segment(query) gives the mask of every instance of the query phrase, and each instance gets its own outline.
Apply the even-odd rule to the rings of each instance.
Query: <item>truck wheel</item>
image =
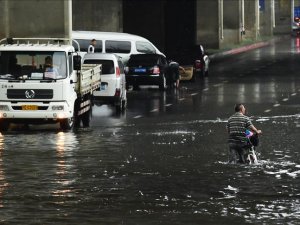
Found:
[[[9,122],[8,122],[4,120],[0,120],[0,131],[7,131],[9,127]]]
[[[82,120],[83,127],[89,127],[90,123],[91,110],[89,110],[86,112],[81,116]]]
[[[70,118],[64,119],[60,121],[60,128],[63,130],[71,130],[73,128],[74,122],[74,117],[72,117]]]

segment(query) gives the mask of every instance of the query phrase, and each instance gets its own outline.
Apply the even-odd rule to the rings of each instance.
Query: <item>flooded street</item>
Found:
[[[0,135],[0,224],[33,224],[146,225],[160,224],[165,225],[189,225],[200,224],[209,225],[226,224],[230,225],[251,224],[287,224],[292,225],[300,223],[300,146],[299,142],[300,124],[300,63],[300,47],[295,44],[296,40],[292,39],[259,49],[226,58],[212,63],[209,77],[193,83],[181,83],[181,89],[175,92],[169,90],[162,92],[154,88],[143,88],[139,91],[128,92],[128,109],[124,115],[115,115],[113,108],[105,106],[94,106],[91,127],[62,133],[57,127],[13,127],[10,131]],[[259,165],[232,165],[227,163],[227,137],[225,126],[228,117],[234,113],[234,103],[244,102],[256,127],[263,130],[258,149]]]

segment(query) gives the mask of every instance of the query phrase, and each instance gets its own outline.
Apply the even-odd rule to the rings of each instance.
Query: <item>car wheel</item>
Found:
[[[209,74],[209,70],[207,69],[204,74],[206,76],[204,77],[208,77]]]
[[[200,77],[202,77],[202,79],[205,75],[205,68],[203,68],[200,72]]]
[[[138,86],[135,82],[133,85],[133,90],[139,90],[139,84]]]
[[[160,82],[159,89],[163,91],[164,89],[165,91],[166,85],[166,79],[164,75],[163,74]]]
[[[9,127],[9,122],[4,120],[0,120],[0,131],[7,131]]]

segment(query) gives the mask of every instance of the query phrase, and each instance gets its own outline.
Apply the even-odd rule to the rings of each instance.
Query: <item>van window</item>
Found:
[[[101,74],[102,75],[114,74],[115,73],[114,62],[111,60],[93,60],[95,59],[88,60],[88,59],[84,61],[84,64],[100,64],[102,65],[102,69]]]
[[[88,51],[88,46],[90,45],[91,41],[92,40],[77,39],[75,40],[79,43],[80,47],[80,50],[86,52]],[[95,52],[102,52],[102,40],[96,40]],[[78,51],[78,47],[76,43],[73,42],[73,47],[74,47],[76,51]]]
[[[108,53],[130,53],[131,49],[131,42],[129,41],[117,41],[107,40],[109,41],[105,41],[105,51]]]
[[[137,41],[136,44],[136,49],[138,52],[145,53],[156,53],[155,49],[150,43],[141,41]]]

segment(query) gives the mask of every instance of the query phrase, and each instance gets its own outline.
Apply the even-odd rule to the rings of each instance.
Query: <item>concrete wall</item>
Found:
[[[221,42],[221,46],[227,48],[225,47],[230,46],[234,44],[239,44],[241,39],[240,29],[241,27],[241,0],[223,0],[223,35],[224,37]]]
[[[261,10],[260,13],[260,35],[263,36],[272,36],[273,34],[273,26],[274,22],[273,10],[274,0],[265,0],[264,10]]]
[[[220,18],[221,16],[219,12],[219,0],[197,0],[196,9],[196,44],[201,44],[207,48],[219,48],[220,39],[220,35],[221,33],[219,29],[221,26],[220,22],[221,24]]]
[[[278,0],[276,1],[275,2],[275,23],[274,34],[283,34],[291,32],[292,11],[292,9],[291,8],[293,4],[292,3],[293,0]]]
[[[7,11],[6,2],[4,0],[0,0],[0,39],[4,38],[5,36],[6,30],[5,32],[6,17]]]
[[[70,32],[70,28],[72,25],[71,12],[70,7],[72,2],[71,1],[35,0],[1,0],[0,5],[3,13],[2,17],[3,17],[0,36],[5,37],[68,37]]]
[[[98,31],[121,32],[123,31],[123,8],[122,0],[73,0],[72,8],[73,14],[73,30],[83,30]]]
[[[251,39],[255,40],[257,37],[257,27],[258,29],[257,23],[259,19],[258,8],[258,0],[244,0],[244,16],[245,36],[242,37],[244,38]]]

